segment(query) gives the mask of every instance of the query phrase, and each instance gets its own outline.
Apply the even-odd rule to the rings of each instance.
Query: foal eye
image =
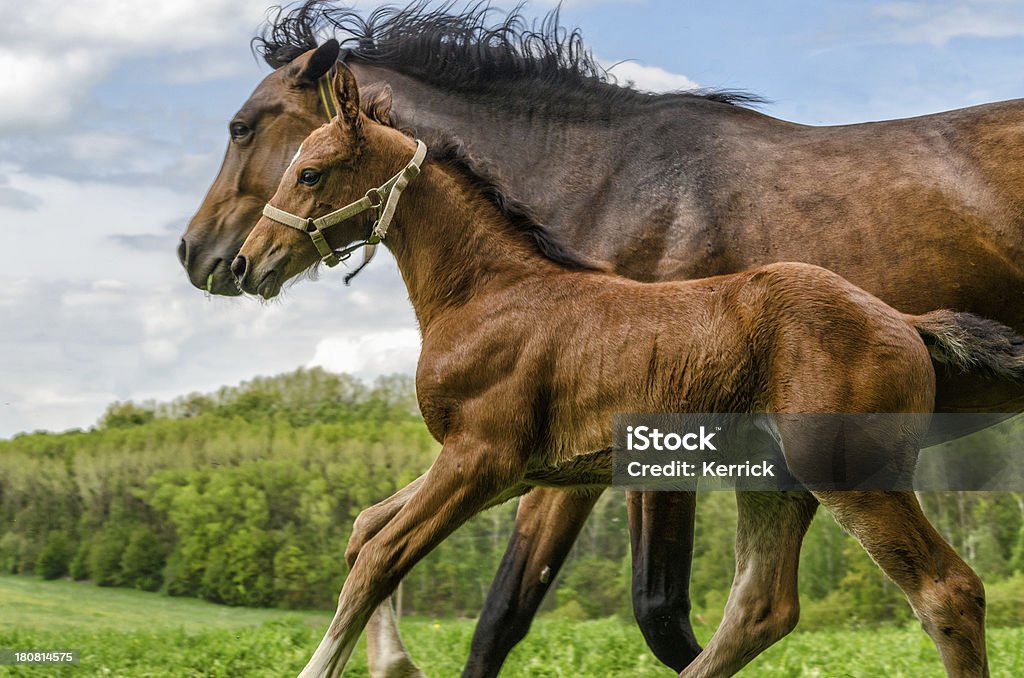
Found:
[[[312,186],[318,183],[321,177],[321,173],[319,171],[312,169],[305,169],[300,173],[299,180],[300,182],[308,186]]]
[[[232,139],[237,140],[247,137],[252,131],[249,126],[242,122],[234,122],[229,125],[229,132]]]

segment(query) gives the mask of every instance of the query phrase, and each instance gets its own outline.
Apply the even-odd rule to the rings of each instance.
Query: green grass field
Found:
[[[62,581],[46,582],[27,577],[4,576],[0,578],[0,648],[41,649],[77,649],[82,653],[80,666],[60,668],[34,666],[0,667],[0,674],[19,676],[295,676],[315,647],[329,619],[330,614],[230,608],[192,600]],[[741,675],[768,678],[805,676],[894,677],[918,678],[943,675],[932,642],[917,628],[889,628],[826,632],[795,632],[752,663]],[[529,636],[513,653],[502,675],[511,677],[666,676],[673,675],[652,657],[635,626],[613,619],[575,623],[542,618],[536,621]],[[404,638],[421,667],[432,677],[457,676],[466,657],[474,623],[470,620],[403,619]],[[992,629],[988,635],[993,677],[1024,677],[1024,629]],[[366,676],[365,652],[361,647],[345,675]],[[705,641],[713,629],[700,628],[701,639]]]

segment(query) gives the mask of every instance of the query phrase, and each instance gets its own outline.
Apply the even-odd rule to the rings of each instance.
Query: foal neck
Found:
[[[556,275],[565,269],[543,255],[531,237],[502,212],[494,200],[484,195],[471,177],[442,160],[428,155],[421,174],[408,186],[396,211],[393,225],[384,243],[395,256],[422,329],[444,309],[460,305],[486,287],[497,286],[506,287],[529,278]],[[386,156],[407,157],[414,150],[414,142],[396,130],[382,127]]]

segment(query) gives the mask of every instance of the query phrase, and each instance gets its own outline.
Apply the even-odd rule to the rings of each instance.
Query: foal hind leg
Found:
[[[702,653],[678,675],[682,677],[730,676],[738,671],[765,649],[789,633],[796,625],[799,614],[797,575],[801,543],[819,502],[807,492],[736,492],[738,511],[736,546],[736,572],[722,622]]]
[[[935,643],[948,676],[975,677],[988,676],[984,631],[985,598],[982,582],[976,574],[940,536],[926,519],[913,492],[820,492],[815,495],[828,508],[839,523],[856,538],[879,566],[904,592],[923,627]]]

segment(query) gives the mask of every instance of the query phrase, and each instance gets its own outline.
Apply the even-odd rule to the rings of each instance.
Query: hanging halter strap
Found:
[[[350,257],[352,252],[362,247],[374,247],[384,239],[394,215],[401,194],[411,180],[418,175],[427,150],[426,146],[422,141],[416,140],[417,147],[413,157],[405,167],[379,187],[369,189],[362,198],[339,209],[317,218],[297,216],[266,203],[262,215],[276,222],[308,234],[326,266],[332,267]],[[331,249],[324,235],[324,231],[368,210],[375,211],[374,223],[368,238],[340,250]],[[371,253],[347,280],[370,261]]]

